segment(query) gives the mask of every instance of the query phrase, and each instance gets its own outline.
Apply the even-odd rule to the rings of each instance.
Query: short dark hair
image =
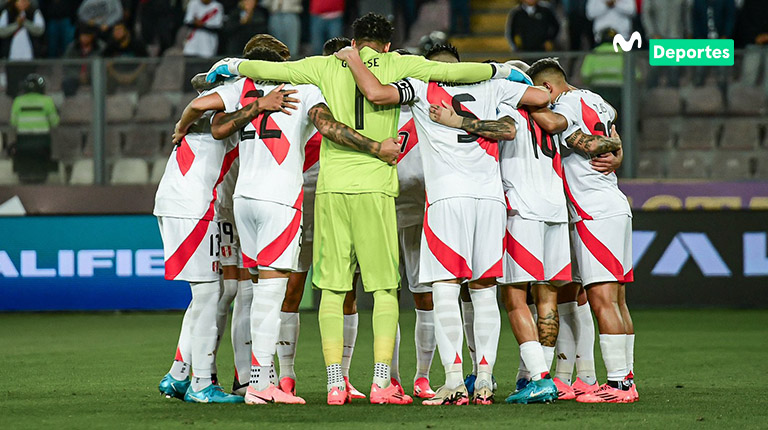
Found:
[[[344,37],[335,37],[326,41],[323,46],[323,55],[326,56],[331,55],[340,50],[346,47],[351,46],[351,39]]]
[[[451,55],[455,57],[457,61],[460,61],[459,53],[456,47],[449,43],[439,44],[433,46],[425,53],[424,57],[428,59],[442,53],[446,53]]]
[[[534,80],[536,76],[544,72],[553,72],[562,75],[563,79],[567,80],[567,74],[556,58],[549,57],[551,58],[544,58],[534,62],[528,70],[527,73]]]
[[[394,31],[393,25],[382,15],[370,12],[354,21],[352,26],[353,32],[353,38],[358,41],[370,41],[385,44],[390,42]]]
[[[260,60],[274,62],[283,62],[287,60],[285,58],[275,51],[268,48],[256,47],[248,51],[244,56],[247,60]]]
[[[282,57],[283,60],[287,60],[291,54],[289,48],[282,42],[270,34],[256,34],[247,42],[243,50],[243,56],[247,59],[251,50],[258,49],[267,49],[275,52]]]
[[[416,55],[407,49],[403,48],[399,48],[393,51],[394,52],[400,55]]]

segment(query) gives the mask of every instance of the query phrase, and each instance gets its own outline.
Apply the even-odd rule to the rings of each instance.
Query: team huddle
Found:
[[[299,331],[299,305],[310,266],[313,287],[321,291],[318,317],[328,380],[328,405],[341,405],[366,396],[349,383],[349,369],[357,333],[356,283],[373,295],[374,370],[369,399],[373,404],[411,404],[413,399],[403,388],[398,365],[400,339],[398,289],[406,283],[416,302],[415,338],[417,362],[412,393],[427,405],[493,404],[497,384],[493,376],[501,327],[499,290],[521,352],[516,389],[506,400],[509,404],[573,399],[587,403],[630,403],[638,400],[633,373],[634,330],[625,299],[625,283],[632,282],[631,211],[614,172],[621,162],[621,141],[615,129],[616,111],[597,94],[571,87],[556,59],[541,59],[529,67],[524,63],[459,63],[459,53],[450,45],[436,45],[424,57],[389,51],[393,27],[382,15],[368,14],[353,23],[354,39],[329,39],[322,55],[288,63],[289,49],[271,35],[255,35],[245,46],[242,59],[224,59],[192,81],[201,94],[186,107],[174,131],[174,148],[157,191],[155,209],[164,246],[166,279],[189,281],[193,298],[184,316],[173,365],[158,387],[163,395],[199,403],[306,403],[297,393],[294,362]],[[231,307],[235,373],[232,394],[225,393],[217,381],[216,356]],[[595,373],[593,309],[608,382],[599,386]],[[436,348],[445,371],[445,384],[432,391],[428,374]],[[465,337],[473,368],[465,378],[462,351]],[[549,371],[557,351],[555,377]]]

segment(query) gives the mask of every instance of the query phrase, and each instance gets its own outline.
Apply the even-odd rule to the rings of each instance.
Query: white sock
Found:
[[[391,383],[390,366],[384,363],[376,362],[374,366],[374,370],[373,383],[378,385],[379,387],[384,388],[388,387]]]
[[[466,301],[461,300],[461,306],[463,322],[463,328],[470,357],[472,364],[472,374],[476,375],[478,370],[476,355],[476,348],[474,332],[474,307],[472,301]]]
[[[175,356],[174,361],[169,372],[174,379],[183,380],[190,376],[191,364],[191,328],[195,319],[192,313],[191,302],[184,314]]]
[[[627,334],[626,343],[626,356],[628,368],[628,371],[633,373],[634,356],[634,352],[635,334]]]
[[[269,279],[259,279],[258,283],[253,285],[253,297],[250,320],[251,324],[252,354],[251,386],[260,392],[270,385],[269,369],[272,363],[281,322],[280,317],[280,311],[285,295],[288,278],[271,278]]]
[[[544,354],[545,364],[547,366],[548,372],[551,367],[554,358],[555,352],[555,347],[546,346],[542,346],[542,349]]]
[[[626,354],[626,334],[599,334],[601,352],[607,372],[607,377],[608,381],[623,381],[628,373]]]
[[[234,300],[232,315],[231,332],[231,337],[233,349],[235,370],[235,377],[240,385],[248,383],[251,360],[250,310],[252,301],[253,289],[251,281],[246,281],[238,281],[237,286],[238,290]]]
[[[559,332],[556,342],[557,356],[556,377],[570,386],[576,358],[576,334],[578,329],[577,306],[577,302],[573,301],[560,304],[558,304],[559,323]]]
[[[345,383],[344,378],[340,364],[333,364],[327,367],[327,376],[328,380],[327,387],[329,393],[334,387],[339,389],[345,391],[346,387]]]
[[[579,305],[577,308],[578,330],[576,331],[577,337],[576,362],[577,376],[585,383],[592,385],[597,382],[594,359],[595,328],[590,306],[588,302],[583,305]]]
[[[490,383],[492,378],[493,369],[496,359],[501,326],[501,320],[497,297],[497,286],[481,289],[469,289],[474,308],[476,312],[474,320],[474,331],[476,350],[476,356],[478,363],[478,380],[485,380]]]
[[[463,337],[461,314],[458,302],[460,288],[459,284],[437,282],[433,284],[433,295],[435,322],[435,335],[439,353],[446,373],[445,385],[452,389],[463,383],[461,353]]]
[[[391,377],[395,378],[400,383],[399,364],[399,352],[401,337],[400,330],[400,326],[398,322],[396,336],[391,363],[389,367],[390,369]]]
[[[541,344],[537,341],[529,341],[519,345],[521,359],[524,363],[531,377],[531,379],[536,380],[540,379],[542,374],[548,372],[548,368],[545,363],[544,354]]]
[[[227,321],[232,302],[237,292],[237,280],[231,279],[220,279],[220,293],[217,308],[216,322],[217,328],[217,335],[216,346],[214,352],[214,358],[212,370],[213,375],[217,373],[217,362],[216,358],[225,329],[226,329]]]
[[[294,363],[296,354],[297,341],[300,330],[300,317],[298,313],[281,312],[281,325],[278,340],[277,350],[280,372],[280,379],[287,377],[295,379]]]
[[[518,370],[515,381],[522,379],[530,380],[531,378],[530,372],[528,370],[525,364],[525,362],[522,355],[522,351],[521,349],[520,354],[519,365]]]
[[[191,328],[192,371],[195,376],[192,380],[192,391],[199,391],[211,384],[211,378],[217,335],[216,315],[220,291],[219,281],[198,283],[190,283],[192,294],[192,314],[196,317]]]
[[[269,370],[269,378],[270,382],[276,386],[279,384],[277,373],[275,369],[275,365],[274,358],[271,362]]]
[[[416,373],[414,377],[414,381],[422,377],[429,379],[429,374],[436,346],[434,318],[434,311],[429,311],[416,309],[415,338],[417,361]]]
[[[349,371],[354,350],[358,331],[358,314],[357,313],[350,315],[344,315],[344,331],[343,335],[344,341],[342,360],[341,366],[343,375],[345,377],[349,377]]]

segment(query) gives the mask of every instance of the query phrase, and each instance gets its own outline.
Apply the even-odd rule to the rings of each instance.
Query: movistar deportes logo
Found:
[[[613,43],[614,51],[618,53],[620,47],[622,51],[627,52],[631,51],[635,43],[637,43],[637,48],[642,48],[642,38],[639,32],[633,32],[628,41],[621,34],[617,34],[614,36]]]

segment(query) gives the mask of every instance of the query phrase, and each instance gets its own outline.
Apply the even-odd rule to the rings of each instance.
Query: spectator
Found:
[[[603,32],[608,29],[612,29],[627,39],[631,36],[633,18],[636,13],[636,4],[635,0],[587,0],[586,7],[587,18],[593,21],[593,33],[596,41],[600,42]]]
[[[222,26],[224,15],[223,7],[217,0],[191,0],[188,4],[184,22],[190,29],[189,33],[184,44],[183,52],[185,56],[209,58],[213,57],[217,54],[219,39],[218,33]]]
[[[700,39],[728,39],[733,38],[736,20],[736,9],[734,0],[692,0],[691,25],[693,38]],[[694,86],[703,86],[709,73],[710,68],[702,67],[695,68],[694,79]],[[721,68],[716,73],[716,78],[720,86],[724,88],[727,84],[728,77],[726,68]]]
[[[102,56],[105,47],[103,42],[97,38],[98,33],[98,29],[82,23],[78,29],[75,41],[72,42],[65,52],[64,58],[71,59],[78,59],[83,60],[81,64],[65,67],[62,85],[62,90],[66,96],[73,96],[81,85],[90,85],[91,81],[91,67],[90,63],[87,59]]]
[[[107,62],[107,91],[112,94],[119,88],[127,88],[131,90],[136,90],[140,93],[146,93],[149,84],[146,63],[136,61],[127,62]],[[133,37],[125,22],[119,22],[112,28],[112,35],[104,53],[104,57],[115,58],[129,58],[134,59],[148,56],[145,44]]]
[[[470,34],[470,19],[469,0],[451,0],[450,4],[451,6],[451,33],[454,35],[466,35]]]
[[[540,4],[539,0],[523,0],[521,4],[509,13],[506,37],[513,49],[520,51],[554,51],[554,42],[561,28],[553,11],[548,7]]]
[[[681,39],[690,34],[689,23],[689,0],[645,0],[642,14],[642,23],[649,38],[656,39]],[[675,87],[679,86],[679,67],[650,67],[647,81],[649,88],[658,86],[660,76],[666,74],[669,86]]]
[[[155,44],[159,45],[159,55],[162,55],[165,50],[174,45],[176,33],[180,26],[180,9],[178,9],[181,2],[172,0],[142,0],[139,6],[138,13],[138,19],[140,23],[141,33],[141,37],[144,42],[148,44]]]
[[[270,13],[268,29],[269,33],[287,45],[293,57],[299,55],[299,46],[301,38],[300,17],[303,9],[301,0],[266,0],[265,5]]]
[[[93,27],[98,27],[105,40],[108,36],[109,31],[112,26],[123,19],[123,9],[120,0],[85,0],[78,9],[78,17],[81,22]]]
[[[225,20],[224,28],[227,44],[224,50],[225,55],[236,56],[242,55],[243,48],[251,37],[255,34],[263,33],[264,29],[268,27],[268,13],[266,9],[257,5],[257,0],[241,0],[236,8],[229,13]]]
[[[43,3],[43,12],[46,22],[46,32],[48,45],[47,52],[49,58],[57,58],[63,55],[67,47],[74,39],[76,13],[78,0],[51,0]]]
[[[768,76],[768,44],[768,3],[764,0],[745,0],[739,13],[736,35],[736,47],[746,47],[741,82],[751,86],[757,85],[760,74],[760,68]],[[768,85],[768,78],[764,81]]]
[[[572,51],[588,50],[593,48],[595,44],[592,21],[587,18],[586,13],[586,6],[587,0],[564,0],[564,4],[568,25],[569,46]]]
[[[343,33],[343,18],[345,7],[345,0],[310,0],[311,29],[312,55],[321,55],[323,51],[323,45],[325,41],[335,37],[340,37]]]
[[[622,86],[624,78],[623,74],[624,52],[614,52],[612,40],[617,32],[613,29],[609,28],[603,31],[599,45],[595,47],[593,51],[585,56],[581,69],[581,77],[585,85],[592,89],[599,94],[616,109],[619,117],[622,111]]]
[[[14,61],[27,61],[36,58],[39,51],[40,39],[45,29],[45,23],[42,13],[31,5],[30,0],[10,0],[0,14],[0,49],[2,49],[2,57]],[[7,91],[10,96],[15,97],[18,93],[19,82],[35,69],[26,65],[9,64],[6,68],[8,86]]]
[[[13,100],[10,122],[16,131],[17,139],[13,151],[13,168],[23,183],[40,183],[46,180],[48,173],[56,169],[57,164],[51,160],[51,145],[50,128],[58,126],[59,118],[53,100],[45,94],[45,80],[42,76],[33,73],[27,76],[24,82],[24,94],[20,95]]]

